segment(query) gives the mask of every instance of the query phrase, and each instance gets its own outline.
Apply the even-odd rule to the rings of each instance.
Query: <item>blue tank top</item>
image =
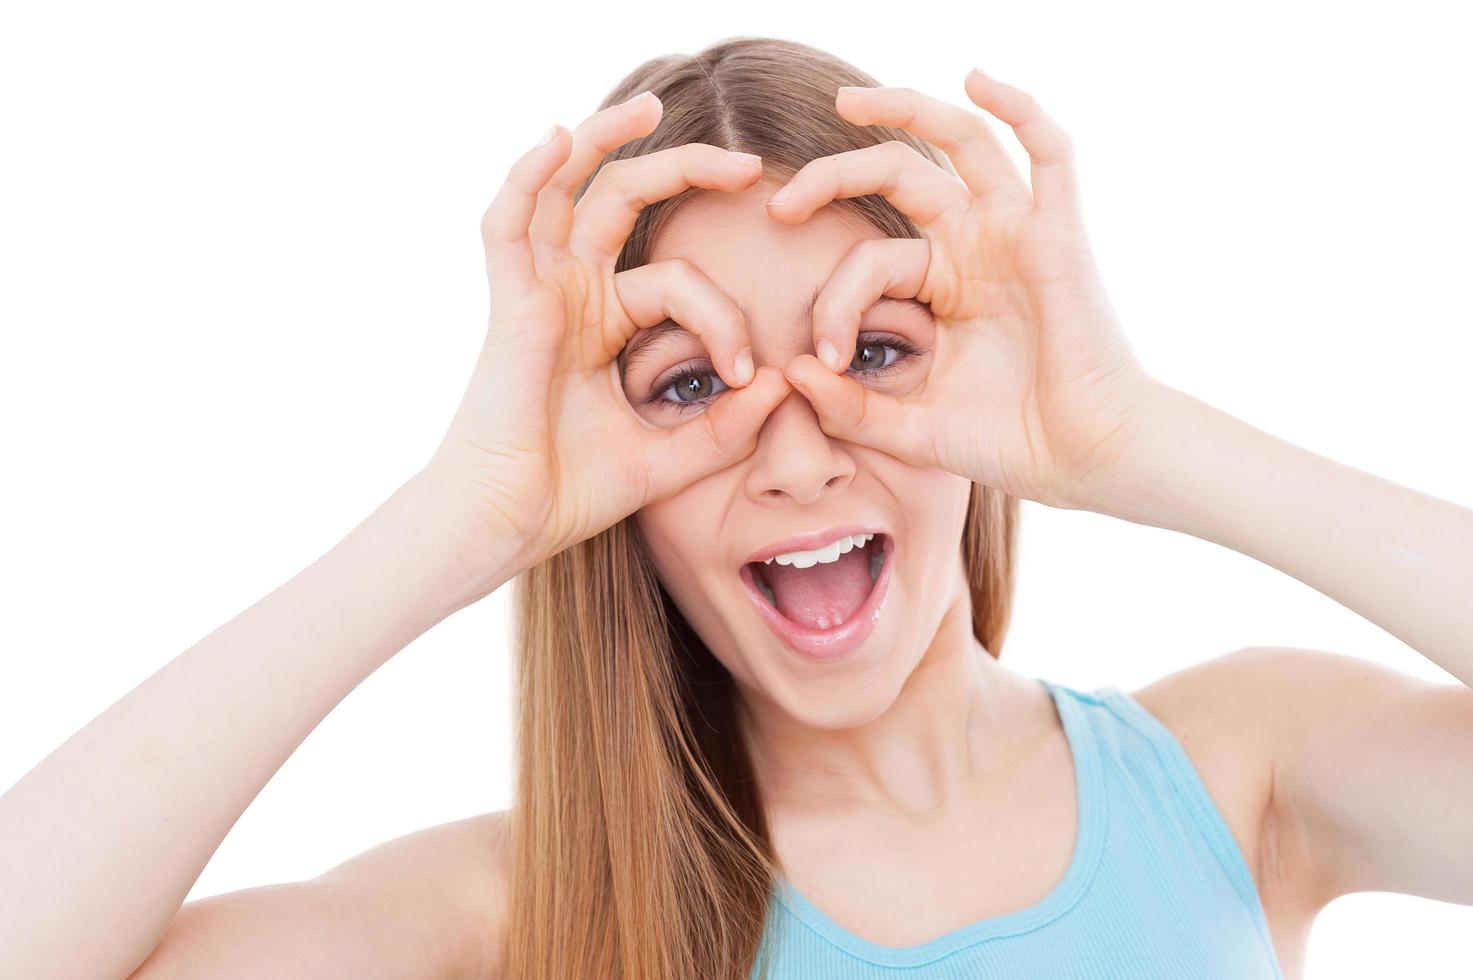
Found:
[[[987,977],[1071,980],[1283,979],[1258,892],[1239,847],[1185,751],[1169,730],[1129,695],[1112,686],[1085,693],[1038,678],[1053,699],[1074,759],[1079,829],[1066,874],[1044,898],[1024,908],[973,923],[918,945],[891,947],[866,941],[837,924],[779,875],[772,896],[761,948],[772,955],[767,980],[957,980]]]

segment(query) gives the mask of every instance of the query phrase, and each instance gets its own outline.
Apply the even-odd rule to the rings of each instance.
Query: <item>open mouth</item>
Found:
[[[893,543],[886,533],[856,535],[840,542],[840,552],[829,561],[819,561],[810,554],[803,565],[776,561],[750,562],[741,567],[741,577],[768,624],[795,649],[814,656],[834,656],[859,644],[870,632],[882,606],[891,571]]]

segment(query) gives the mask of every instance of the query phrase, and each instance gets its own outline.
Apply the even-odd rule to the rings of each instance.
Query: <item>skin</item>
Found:
[[[1296,576],[1402,637],[1464,683],[1440,686],[1349,657],[1317,651],[1253,648],[1185,669],[1135,694],[1176,733],[1210,788],[1254,874],[1285,973],[1298,976],[1313,914],[1340,893],[1387,889],[1470,902],[1473,839],[1447,834],[1440,815],[1467,798],[1473,721],[1468,650],[1473,514],[1291,446],[1145,374],[1106,300],[1083,229],[1068,138],[1025,92],[975,73],[965,83],[971,100],[1011,126],[1032,161],[1028,186],[1015,174],[979,117],[906,89],[840,91],[835,109],[855,123],[904,127],[948,152],[962,184],[896,143],[813,160],[766,206],[773,221],[816,228],[758,278],[773,291],[748,294],[726,241],[758,244],[743,260],[761,265],[782,241],[739,197],[707,202],[671,223],[656,255],[683,255],[744,303],[757,364],[776,356],[814,413],[785,400],[759,433],[753,459],[639,512],[668,589],[741,685],[784,869],[829,912],[862,937],[901,946],[1038,899],[1061,877],[1074,831],[1069,798],[1047,790],[1068,783],[1057,723],[1032,687],[971,648],[954,588],[941,622],[917,655],[913,630],[926,630],[929,610],[909,592],[904,636],[874,660],[879,634],[823,688],[787,656],[749,615],[720,551],[688,534],[689,527],[766,525],[774,512],[797,514],[845,492],[861,512],[887,496],[909,529],[906,482],[938,468],[1053,506],[1084,509],[1210,539]],[[830,268],[813,308],[813,351],[850,351],[882,295],[927,302],[935,329],[923,383],[846,377],[791,338],[789,305],[810,287],[814,262]],[[822,215],[834,197],[882,193],[926,231],[925,241],[886,241]],[[1017,842],[1012,861],[974,843],[983,825]],[[1386,529],[1375,537],[1337,533],[1356,524]],[[1446,745],[1431,757],[1396,745]]]
[[[970,632],[970,604],[959,546],[970,483],[942,469],[914,467],[878,450],[825,435],[808,400],[795,391],[766,419],[752,456],[639,511],[637,518],[666,589],[741,688],[747,732],[772,812],[850,812],[855,803],[905,814],[933,812],[995,760],[1008,700],[1019,688]],[[749,334],[757,364],[784,365],[813,346],[802,306],[856,243],[884,239],[869,225],[832,210],[790,227],[772,220],[763,204],[773,187],[760,185],[739,194],[704,195],[681,208],[653,246],[652,261],[675,255],[692,262],[750,313]],[[734,571],[757,547],[805,530],[857,519],[877,521],[896,541],[896,572],[885,612],[863,647],[834,664],[816,664],[791,653],[758,616]],[[922,353],[885,352],[890,372],[862,382],[897,397],[919,389],[934,362],[936,323],[924,309],[896,303],[872,306],[861,327],[874,335],[898,334]],[[647,418],[661,425],[703,409],[702,404],[644,403],[673,367],[706,357],[698,341],[683,331],[663,334],[625,375],[625,390]],[[690,534],[691,527],[727,528],[717,540]]]
[[[1473,536],[1473,512],[1290,445],[1140,371],[1106,301],[1081,227],[1069,139],[1024,91],[974,72],[964,83],[969,100],[1011,128],[1030,157],[1030,182],[1011,172],[982,116],[903,88],[839,92],[835,109],[854,122],[899,125],[945,150],[963,181],[890,144],[813,161],[793,178],[791,198],[756,215],[760,163],[695,144],[605,166],[575,213],[570,195],[609,150],[654,129],[661,107],[649,97],[604,110],[522,154],[482,220],[493,302],[485,349],[434,457],[324,555],[121,697],[0,796],[0,975],[86,977],[499,975],[506,902],[503,812],[446,824],[393,840],[311,879],[180,904],[225,834],[283,761],[350,690],[424,631],[560,549],[636,512],[683,607],[743,685],[761,775],[774,803],[779,856],[807,892],[864,938],[905,945],[1036,900],[1059,879],[1073,838],[1068,754],[1043,692],[990,660],[965,634],[958,561],[922,562],[954,551],[967,479],[1031,499],[1194,535],[1260,560],[1360,612],[1458,680],[1437,685],[1340,653],[1267,647],[1242,650],[1182,669],[1136,694],[1178,737],[1221,807],[1262,894],[1287,977],[1300,975],[1303,938],[1315,911],[1341,893],[1388,890],[1473,905]],[[896,533],[901,581],[886,623],[824,686],[757,630],[729,576],[748,549],[853,508],[871,511]],[[631,409],[617,357],[633,336],[669,317],[691,326],[729,390],[675,425]],[[926,302],[934,323],[924,377],[849,378],[814,354],[847,350],[880,293]],[[728,194],[682,214],[659,262],[614,276],[613,261],[634,220],[631,202],[667,198],[690,186]],[[878,242],[823,215],[833,196],[883,192],[927,231],[922,244]],[[731,222],[783,247],[782,289],[749,294],[710,232]],[[809,354],[792,305],[822,280]],[[726,516],[732,541],[685,541],[678,518],[706,527]],[[948,504],[926,515],[908,503],[921,490]]]

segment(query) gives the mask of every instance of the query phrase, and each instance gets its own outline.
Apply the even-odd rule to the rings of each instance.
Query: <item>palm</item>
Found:
[[[510,527],[522,540],[535,541],[534,553],[551,554],[600,530],[647,501],[650,484],[643,454],[629,451],[647,434],[629,408],[614,372],[608,345],[626,319],[607,275],[576,258],[565,257],[555,264],[507,323],[492,325],[467,394],[447,437],[447,447],[458,448],[475,490],[480,521],[492,530]]]
[[[610,281],[600,282],[586,269],[571,277],[592,284],[584,289],[584,312],[578,322],[590,325],[566,339],[548,388],[552,415],[547,421],[550,468],[557,488],[550,525],[563,531],[567,539],[551,542],[554,551],[601,531],[620,516],[633,512],[650,501],[654,488],[648,456],[636,450],[650,440],[650,433],[629,406],[612,360],[623,346],[622,336],[632,331]]]
[[[883,195],[923,231],[921,239],[887,239],[851,253],[831,274],[820,300],[833,312],[815,327],[839,351],[853,344],[857,314],[881,296],[914,297],[927,304],[937,323],[935,355],[923,387],[894,397],[823,370],[817,359],[802,354],[789,368],[789,377],[805,389],[830,434],[879,447],[915,465],[940,467],[1018,496],[1064,507],[1079,499],[1092,476],[1120,456],[1135,434],[1150,380],[1139,365],[1108,302],[1082,225],[1068,138],[1027,94],[979,75],[968,77],[968,96],[1010,125],[1030,155],[1033,181],[1025,185],[981,117],[909,89],[877,87],[841,90],[838,112],[854,124],[900,128],[944,150],[956,170],[950,174],[898,139],[810,161],[793,177],[776,218],[799,221],[836,196]]]
[[[1006,201],[990,204],[978,202],[947,232],[931,240],[934,281],[941,284],[926,299],[938,321],[938,350],[926,392],[937,464],[1015,495],[1046,501],[1060,499],[1067,483],[1106,461],[1130,398],[1135,359],[1105,297],[1083,229],[1046,218],[1030,208]],[[973,411],[956,412],[959,404],[971,404]]]
[[[465,520],[463,559],[472,575],[503,566],[509,546],[517,563],[533,564],[604,530],[636,510],[748,454],[764,418],[791,391],[779,372],[767,367],[712,409],[669,429],[645,422],[625,397],[617,356],[636,332],[666,319],[671,311],[694,310],[724,379],[733,384],[736,354],[749,344],[738,308],[708,278],[679,260],[653,262],[615,273],[616,261],[639,214],[631,202],[660,200],[691,186],[716,191],[744,189],[760,175],[760,167],[713,145],[692,143],[598,166],[610,150],[655,127],[659,102],[637,99],[596,113],[573,133],[571,153],[555,142],[522,156],[482,221],[492,299],[490,325],[466,392],[430,466],[457,516]],[[571,191],[592,174],[592,180],[576,207]]]

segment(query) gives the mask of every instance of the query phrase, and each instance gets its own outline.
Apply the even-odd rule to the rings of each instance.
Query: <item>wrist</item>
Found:
[[[414,537],[414,549],[423,569],[437,585],[438,593],[450,606],[448,613],[480,600],[535,562],[526,543],[517,532],[496,527],[479,514],[459,489],[428,466],[407,479],[383,506]]]
[[[1152,379],[1144,387],[1123,448],[1108,465],[1092,472],[1076,491],[1071,506],[1140,524],[1193,533],[1194,519],[1190,508],[1193,498],[1190,477],[1203,452],[1209,452],[1206,443],[1222,412],[1181,390]]]

